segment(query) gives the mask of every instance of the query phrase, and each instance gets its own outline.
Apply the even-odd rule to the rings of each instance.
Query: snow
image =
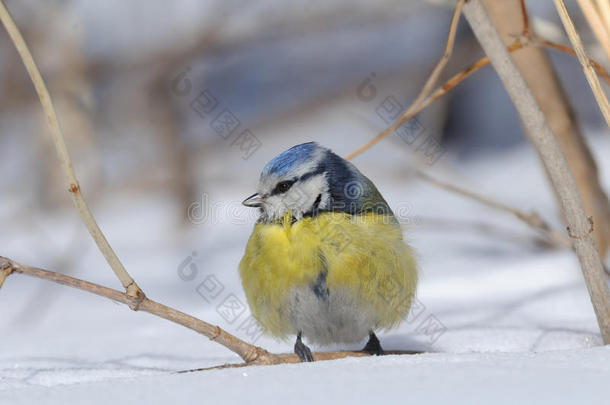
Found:
[[[608,393],[607,373],[610,354],[609,348],[594,348],[588,350],[519,354],[498,353],[490,354],[426,354],[414,356],[389,356],[380,358],[348,359],[312,364],[287,365],[226,369],[199,373],[158,375],[136,378],[121,378],[112,383],[102,382],[55,386],[51,388],[33,387],[27,391],[27,399],[18,389],[4,395],[12,404],[47,403],[126,403],[135,400],[139,403],[189,403],[196,402],[238,404],[250,403],[394,403],[402,402],[411,403],[485,403],[504,404],[549,402],[555,404],[586,403],[600,403],[600,393]]]
[[[308,364],[223,369],[186,373],[176,371],[240,362],[235,355],[207,338],[148,314],[134,313],[124,306],[89,294],[18,275],[11,275],[0,292],[0,404],[145,402],[154,403],[218,402],[329,403],[424,401],[428,403],[575,403],[601,402],[610,390],[610,348],[602,346],[594,314],[575,256],[568,251],[544,250],[534,243],[534,233],[507,214],[499,213],[409,177],[404,161],[413,162],[416,157],[399,138],[386,140],[354,161],[379,187],[392,207],[400,207],[406,235],[418,252],[422,272],[417,306],[402,327],[379,336],[385,349],[416,350],[423,354],[348,359]],[[256,130],[265,134],[263,147],[246,162],[228,146],[205,163],[211,168],[231,168],[231,175],[218,178],[213,170],[204,174],[205,193],[214,212],[200,224],[180,228],[175,217],[176,201],[166,192],[107,192],[93,204],[93,210],[107,236],[128,269],[150,298],[194,315],[275,352],[291,352],[293,342],[281,342],[246,332],[247,308],[237,315],[218,310],[229,296],[245,303],[236,269],[254,220],[252,213],[238,204],[254,187],[259,170],[266,161],[287,146],[313,138],[343,154],[370,136],[370,128],[345,129],[348,111],[314,112],[316,119]],[[2,254],[24,263],[58,271],[109,286],[120,287],[70,207],[52,216],[24,207],[17,194],[0,208]],[[553,199],[536,158],[526,144],[505,154],[457,161],[448,153],[429,172],[526,210],[535,209],[558,227]],[[609,138],[590,137],[596,154],[601,155],[610,148]],[[609,190],[610,161],[597,156],[605,186]],[[185,277],[184,269],[192,272],[193,278]],[[289,127],[291,137],[283,137]]]

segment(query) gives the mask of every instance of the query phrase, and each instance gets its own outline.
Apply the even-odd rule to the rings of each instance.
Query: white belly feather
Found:
[[[291,323],[295,334],[301,331],[304,338],[311,343],[321,345],[327,345],[339,343],[356,343],[365,339],[371,330],[375,329],[378,320],[369,307],[346,289],[336,288],[324,295],[308,286],[292,290],[289,309]]]

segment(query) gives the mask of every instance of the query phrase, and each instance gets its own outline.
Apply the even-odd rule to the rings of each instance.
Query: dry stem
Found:
[[[0,288],[4,279],[13,273],[22,274],[89,292],[127,305],[131,307],[139,303],[135,310],[146,312],[178,324],[197,332],[224,346],[241,357],[244,361],[243,365],[270,365],[284,363],[297,363],[301,361],[296,354],[272,354],[262,348],[248,343],[232,335],[220,328],[187,314],[149,299],[145,297],[141,300],[120,291],[62,274],[42,269],[20,264],[8,258],[0,257]],[[348,357],[355,357],[370,356],[364,352],[338,351],[340,352],[319,352],[313,354],[315,360],[330,360]],[[391,352],[397,354],[410,354],[415,352],[405,351]]]
[[[65,285],[105,297],[132,307],[137,306],[134,310],[147,312],[191,329],[226,347],[238,355],[248,364],[252,362],[270,364],[274,363],[274,356],[263,349],[249,344],[239,339],[219,328],[189,315],[146,298],[133,297],[123,292],[65,275],[42,269],[23,265],[6,258],[0,257],[0,269],[8,275],[12,273],[19,273]]]
[[[551,129],[554,133],[565,156],[578,187],[586,212],[594,218],[595,223],[594,238],[601,256],[604,257],[609,245],[610,237],[610,207],[607,196],[600,184],[597,166],[581,130],[577,124],[575,116],[569,104],[566,93],[546,52],[539,47],[527,47],[521,51],[510,55],[528,85],[541,108]],[[521,0],[481,0],[505,45],[509,45],[514,39],[515,27],[523,23],[523,16],[528,14]],[[522,36],[522,40],[526,43],[530,42],[530,37]],[[532,144],[529,132],[524,130],[524,134]],[[524,26],[522,32],[529,32],[529,28]],[[561,213],[562,218],[566,217]]]
[[[0,19],[5,27],[22,60],[33,83],[43,108],[61,164],[68,186],[68,190],[83,222],[110,266],[130,296],[140,299],[144,298],[144,294],[126,270],[104,236],[84,199],[72,165],[61,128],[47,87],[21,34],[5,6],[2,0],[0,0]],[[137,299],[129,305],[137,308]]]
[[[417,112],[414,112],[428,95],[438,80],[443,70],[451,56],[453,50],[457,28],[462,8],[466,0],[458,0],[451,19],[449,30],[445,47],[443,54],[415,100],[398,118],[398,120],[375,137],[346,156],[345,159],[349,160],[363,152],[397,129],[403,123],[414,116]]]
[[[535,45],[541,46],[556,50],[565,53],[574,57],[577,57],[576,51],[568,46],[550,41],[535,37],[531,38],[531,42]],[[588,58],[588,62],[594,69],[597,74],[610,86],[610,75],[600,63],[591,58]]]
[[[597,0],[597,4],[599,11],[600,9],[600,14],[607,32],[610,36],[610,2],[607,0]],[[609,57],[610,59],[610,54]]]
[[[470,0],[463,6],[463,12],[477,38],[503,83],[517,110],[527,131],[530,133],[535,146],[539,153],[562,205],[568,225],[568,232],[572,239],[574,250],[578,256],[598,322],[604,343],[610,343],[610,292],[605,281],[602,262],[596,248],[591,231],[591,224],[585,214],[575,183],[564,156],[554,135],[549,127],[541,110],[531,91],[512,60],[480,0]]]
[[[349,154],[344,157],[348,160],[362,153],[367,150],[382,139],[391,134],[395,129],[415,116],[471,75],[489,63],[489,58],[484,56],[463,70],[455,74],[433,92],[416,107],[412,104],[402,113],[395,123],[381,132],[372,139],[359,147]],[[525,48],[531,45],[544,47],[558,51],[576,57],[576,52],[571,48],[565,45],[535,37],[529,37],[524,45],[520,40],[515,40],[511,45],[507,46],[507,51],[511,53]],[[610,73],[600,64],[590,57],[589,62],[593,67],[598,75],[610,86]],[[410,111],[409,115],[406,111]]]
[[[592,0],[578,0],[579,5],[594,33],[602,46],[607,57],[610,61],[610,27],[606,27],[602,18],[602,16],[598,11]],[[608,0],[599,0],[596,2],[600,5],[605,4],[606,11],[608,11]]]
[[[517,209],[479,194],[451,184],[443,182],[421,171],[416,171],[417,176],[423,180],[438,187],[460,195],[467,198],[477,201],[482,204],[492,208],[512,214],[521,221],[541,233],[542,235],[550,245],[568,249],[572,244],[567,237],[552,229],[548,223],[536,212],[525,213]]]
[[[606,96],[596,75],[582,44],[582,42],[568,13],[563,0],[554,0],[554,2],[571,43],[582,66],[586,77],[593,92],[597,102],[609,128],[610,128],[610,105]],[[606,33],[604,42],[608,43],[607,55],[610,59],[610,39]]]
[[[344,158],[349,160],[364,152],[389,135],[403,124],[411,119],[472,74],[489,63],[489,59],[486,55],[463,70],[454,75],[422,101],[418,105],[414,102],[402,112],[395,122],[374,137],[345,156]],[[565,45],[535,37],[530,34],[524,44],[519,38],[506,48],[510,53],[523,49],[531,45],[546,47],[576,57],[576,52],[571,48]],[[610,75],[603,66],[591,58],[587,59],[597,74],[610,86]]]
[[[520,6],[522,17],[522,36],[524,37],[528,37],[530,33],[529,24],[529,20],[527,11],[525,4],[525,0],[520,0]]]

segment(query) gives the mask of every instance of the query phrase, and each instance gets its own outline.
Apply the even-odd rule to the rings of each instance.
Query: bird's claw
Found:
[[[376,336],[373,332],[370,332],[370,335],[369,340],[365,346],[362,350],[363,352],[367,352],[371,355],[384,355],[384,352],[377,337]]]
[[[302,342],[301,338],[301,334],[299,333],[297,337],[297,339],[294,346],[294,351],[298,356],[301,362],[313,362],[314,360],[310,349]]]

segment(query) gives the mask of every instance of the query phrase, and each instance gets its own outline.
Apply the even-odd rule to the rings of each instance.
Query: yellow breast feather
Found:
[[[326,271],[326,283],[330,294],[339,289],[350,291],[363,310],[373,313],[377,321],[377,328],[391,328],[404,319],[408,312],[417,282],[416,266],[412,251],[403,241],[400,227],[392,216],[369,213],[358,215],[330,212],[292,222],[289,214],[279,223],[257,223],[247,245],[239,270],[247,300],[254,316],[267,333],[279,338],[284,338],[294,332],[290,318],[290,294],[295,289],[313,284],[322,271]]]

